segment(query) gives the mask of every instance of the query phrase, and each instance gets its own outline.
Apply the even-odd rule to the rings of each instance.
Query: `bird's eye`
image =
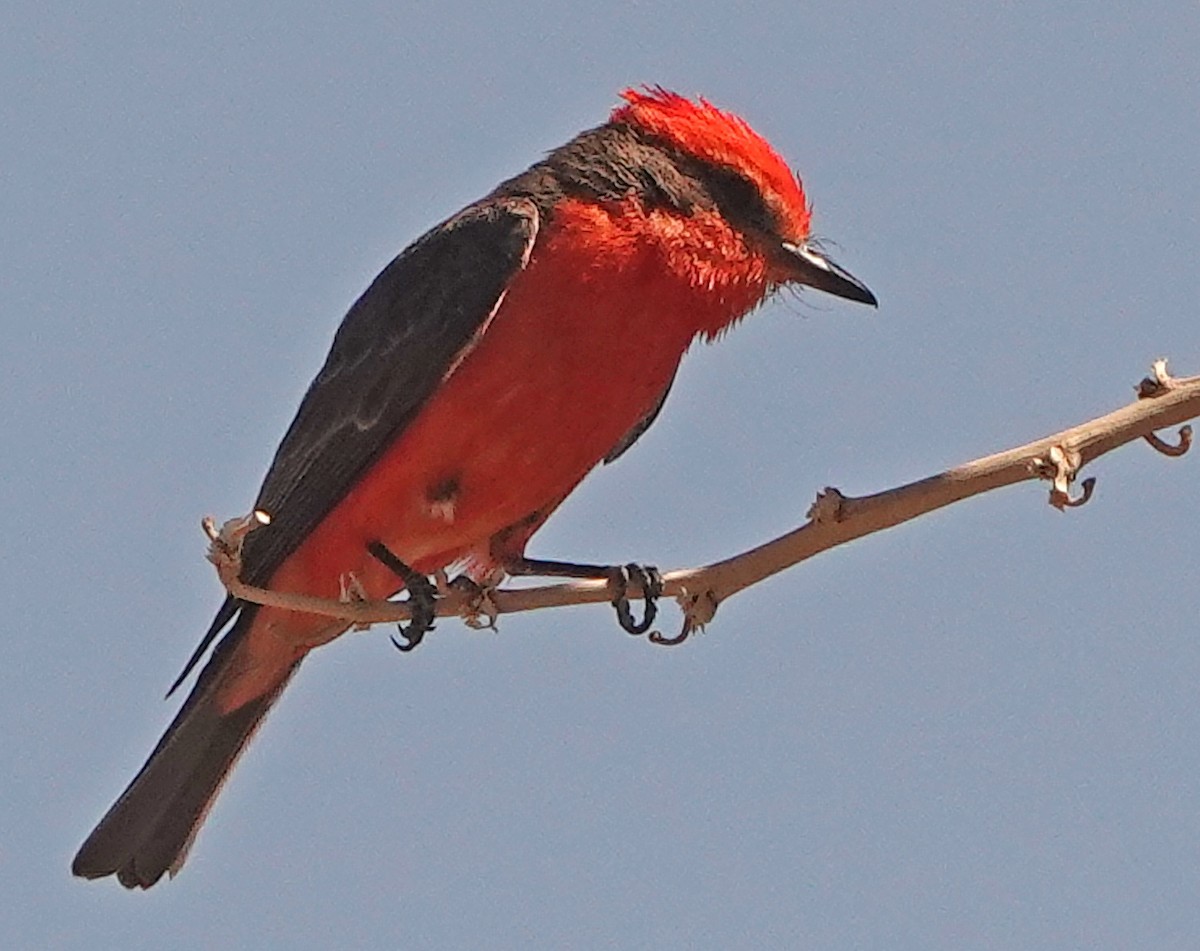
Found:
[[[729,221],[742,230],[753,230],[772,233],[777,230],[774,217],[767,205],[759,188],[741,173],[731,168],[718,166],[709,169],[705,177],[705,184],[722,213]]]

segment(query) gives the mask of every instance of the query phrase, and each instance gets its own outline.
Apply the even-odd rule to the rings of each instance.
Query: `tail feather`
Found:
[[[72,871],[77,876],[92,879],[115,874],[125,888],[149,888],[168,872],[173,876],[182,865],[193,840],[232,767],[298,666],[298,660],[282,670],[278,683],[269,692],[231,711],[222,712],[217,705],[215,688],[242,630],[249,626],[245,613],[211,658],[188,699],[140,771],[88,837],[73,860]]]

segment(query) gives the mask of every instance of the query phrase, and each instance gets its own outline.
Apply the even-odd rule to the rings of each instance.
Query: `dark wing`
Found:
[[[338,329],[326,362],[312,383],[276,453],[254,506],[270,514],[271,522],[246,537],[241,579],[262,586],[417,414],[447,374],[478,341],[502,301],[509,283],[528,261],[539,226],[538,210],[530,199],[496,197],[475,203],[415,241],[384,269],[351,308]],[[243,605],[231,598],[226,601],[171,691],[179,685]]]
[[[423,236],[389,264],[351,308],[337,332],[327,360],[310,387],[266,475],[255,506],[271,515],[271,524],[249,535],[243,556],[243,579],[249,584],[263,584],[417,414],[452,367],[478,341],[498,307],[511,280],[527,262],[538,228],[538,212],[531,201],[494,199],[473,205]]]
[[[675,377],[674,373],[654,405],[622,438],[603,458],[603,463],[607,465],[613,463],[628,450],[641,438],[654,422],[660,413],[672,387]]]

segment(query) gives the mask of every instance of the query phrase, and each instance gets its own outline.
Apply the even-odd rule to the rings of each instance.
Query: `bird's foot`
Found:
[[[654,566],[641,566],[634,563],[610,568],[608,579],[612,596],[611,602],[617,615],[618,621],[623,630],[635,636],[646,633],[650,628],[657,614],[657,600],[661,595],[663,587],[662,578]],[[645,606],[641,621],[635,620],[628,595],[628,590],[631,582],[636,583],[643,595]],[[650,639],[656,643],[665,642],[657,632],[651,632]]]
[[[623,566],[605,566],[522,558],[505,563],[504,568],[511,575],[578,578],[608,581],[612,602],[621,629],[632,635],[641,635],[649,630],[657,614],[657,601],[663,590],[662,578],[656,568],[631,563]],[[645,609],[641,621],[635,618],[630,604],[629,589],[635,585],[645,602]],[[656,644],[671,645],[680,642],[681,638],[666,639],[653,630],[648,638]]]
[[[403,583],[408,592],[407,602],[411,613],[409,624],[398,624],[399,640],[395,635],[390,638],[394,647],[401,652],[408,652],[416,648],[428,632],[434,629],[433,622],[436,616],[437,589],[429,578],[413,569],[395,555],[382,542],[374,541],[367,546],[368,552],[398,577]]]

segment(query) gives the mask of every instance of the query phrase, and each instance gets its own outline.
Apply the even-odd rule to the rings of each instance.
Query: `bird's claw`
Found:
[[[657,601],[663,590],[662,578],[656,568],[631,563],[611,570],[609,580],[612,596],[611,602],[616,612],[619,623],[623,630],[632,635],[640,635],[649,630],[657,614]],[[636,582],[641,589],[646,604],[641,622],[634,619],[627,592],[630,582]],[[650,639],[656,643],[676,643],[676,639],[665,639],[653,632]]]
[[[437,589],[429,578],[411,568],[379,541],[368,544],[368,552],[402,580],[408,592],[407,603],[411,612],[409,622],[397,624],[399,639],[394,635],[390,637],[391,643],[398,651],[406,653],[416,648],[428,632],[434,629],[434,621],[436,614]]]
[[[420,644],[426,634],[435,628],[437,590],[425,575],[413,572],[405,581],[408,594],[407,602],[411,612],[411,618],[407,624],[401,623],[397,625],[399,640],[395,634],[390,637],[391,642],[398,651],[405,653],[412,651]]]

